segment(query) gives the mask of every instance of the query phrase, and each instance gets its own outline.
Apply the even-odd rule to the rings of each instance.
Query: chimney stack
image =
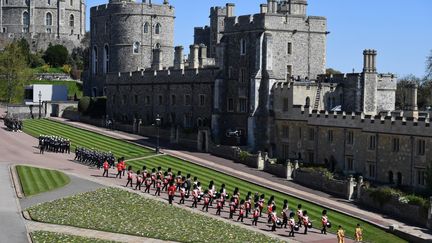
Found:
[[[261,4],[260,7],[260,13],[262,14],[263,13],[267,13],[268,9],[268,5],[266,4]]]
[[[199,57],[198,59],[199,53],[199,45],[192,45],[190,46],[189,63],[189,68],[195,69],[199,68]]]
[[[226,6],[226,13],[227,17],[232,17],[234,16],[234,12],[235,4],[233,3],[227,3]]]
[[[367,49],[369,50],[364,50],[363,54],[364,56],[364,67],[363,72],[368,73],[377,73],[376,62],[377,51],[375,50]]]
[[[175,48],[174,65],[174,69],[184,69],[183,54],[183,46],[176,46]]]
[[[199,59],[201,69],[202,68],[207,65],[207,46],[203,44],[200,45],[200,50],[199,55],[200,53]]]

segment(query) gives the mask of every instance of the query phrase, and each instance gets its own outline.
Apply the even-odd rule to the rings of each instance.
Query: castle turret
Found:
[[[174,64],[174,69],[184,69],[183,54],[183,46],[177,46],[175,47]]]
[[[199,68],[199,57],[198,59],[199,53],[199,45],[192,45],[190,46],[189,63],[189,68],[195,69]]]
[[[306,15],[307,7],[307,0],[284,0],[286,1],[282,1],[279,6],[279,10],[278,10],[280,13],[292,15]]]

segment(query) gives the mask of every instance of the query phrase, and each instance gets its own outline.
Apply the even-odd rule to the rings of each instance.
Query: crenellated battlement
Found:
[[[156,4],[133,2],[117,2],[113,3],[109,3],[92,7],[91,7],[90,11],[92,16],[104,15],[111,12],[118,14],[124,13],[125,14],[140,14],[143,12],[150,14],[156,14],[168,16],[174,16],[175,9],[174,6],[166,4]]]
[[[148,70],[131,72],[127,72],[111,73],[107,74],[107,85],[119,85],[126,84],[130,85],[160,83],[212,83],[220,70],[216,68],[204,68],[202,69],[182,69]]]
[[[232,31],[237,29],[250,28],[264,27],[265,23],[265,14],[256,14],[252,15],[249,15],[237,16],[226,18],[225,23],[225,31]]]

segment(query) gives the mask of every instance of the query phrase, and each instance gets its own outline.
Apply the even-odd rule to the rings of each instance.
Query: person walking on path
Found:
[[[272,212],[270,213],[269,214],[271,218],[272,227],[272,231],[276,231],[276,227],[278,219],[276,211],[276,207],[274,204],[272,207]]]
[[[257,226],[257,223],[259,218],[261,214],[260,212],[260,208],[258,203],[256,203],[255,206],[255,208],[253,212],[253,218],[252,225],[253,225]]]
[[[123,166],[121,162],[122,161],[119,161],[116,166],[117,168],[117,172],[118,172],[116,176],[117,179],[119,176],[120,180],[122,178],[122,174]]]
[[[243,222],[243,221],[246,209],[245,202],[244,200],[241,200],[240,205],[239,211],[239,215],[237,221],[241,220],[239,221]]]
[[[309,222],[309,218],[307,214],[307,213],[306,209],[303,213],[302,222],[303,220],[303,226],[305,227],[304,232],[305,236],[307,234],[310,221]]]
[[[141,190],[141,186],[143,182],[143,177],[141,176],[141,172],[139,171],[137,171],[136,181],[136,185],[135,190],[139,189],[140,192]]]
[[[321,218],[322,226],[321,234],[327,234],[327,229],[329,221],[328,222],[327,210],[323,210],[322,215],[322,220]]]
[[[338,243],[345,243],[345,232],[342,227],[342,226],[339,225],[338,229],[337,234]]]
[[[156,187],[155,196],[158,195],[156,196],[160,196],[162,185],[162,181],[160,175],[158,175],[157,178],[156,183]]]
[[[171,182],[169,188],[168,188],[169,204],[172,204],[175,194],[176,190],[176,184],[175,186],[173,182]]]
[[[285,198],[284,203],[282,211],[282,223],[281,227],[287,228],[288,222],[288,212],[289,214],[288,199],[287,201]]]
[[[361,227],[360,228],[360,224],[357,224],[357,226],[355,230],[355,241],[358,242],[362,242],[363,240],[363,231]]]
[[[103,165],[104,172],[103,173],[103,177],[108,177],[109,168],[109,164],[106,160]]]
[[[192,208],[195,208],[193,207],[197,208],[198,202],[198,198],[199,192],[197,188],[197,185],[194,185],[193,188],[192,195],[193,199]]]
[[[128,187],[129,183],[131,188],[133,187],[133,177],[132,166],[129,166],[127,176],[127,183],[125,187]]]
[[[301,229],[302,223],[303,213],[302,209],[302,205],[300,204],[299,204],[297,209],[297,213],[296,211],[298,221],[297,223]]]
[[[296,225],[298,228],[298,224],[297,226],[294,218],[295,214],[292,212],[291,211],[289,218],[290,216],[289,220],[288,225],[289,223],[290,230],[289,237],[295,237],[295,229]]]

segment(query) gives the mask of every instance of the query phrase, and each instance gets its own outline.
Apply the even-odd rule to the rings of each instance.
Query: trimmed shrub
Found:
[[[62,69],[64,73],[69,74],[71,73],[72,69],[72,67],[70,65],[66,64],[64,65],[63,65]]]
[[[87,96],[81,98],[78,104],[78,108],[79,112],[81,112],[83,114],[87,114],[89,111],[89,109],[91,105],[91,98]]]

